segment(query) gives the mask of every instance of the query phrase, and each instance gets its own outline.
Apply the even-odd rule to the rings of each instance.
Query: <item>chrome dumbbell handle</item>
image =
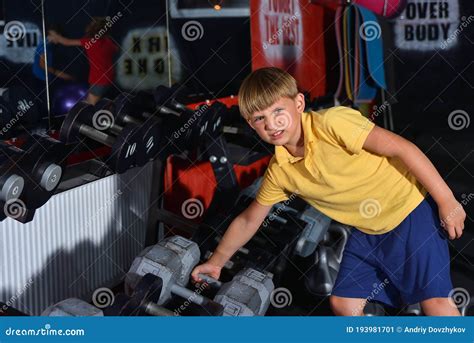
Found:
[[[207,283],[211,285],[213,285],[220,288],[222,286],[222,282],[217,280],[216,279],[204,274],[198,274],[200,278],[206,282]]]

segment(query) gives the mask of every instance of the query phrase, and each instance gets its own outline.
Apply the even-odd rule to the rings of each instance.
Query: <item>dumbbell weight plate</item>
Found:
[[[136,164],[136,152],[139,142],[137,132],[137,127],[128,124],[116,137],[100,130],[95,130],[93,125],[89,124],[94,122],[94,116],[98,111],[92,106],[84,102],[78,102],[68,113],[64,120],[60,130],[60,140],[66,143],[76,143],[88,137],[80,133],[80,127],[84,124],[92,128],[89,133],[98,136],[95,140],[111,147],[111,155],[105,160],[111,168],[118,173],[122,173]]]
[[[104,316],[103,311],[92,305],[80,299],[74,298],[68,298],[45,309],[41,315],[42,316],[48,316],[52,317],[61,316],[61,317],[68,316],[78,317],[87,316]]]
[[[132,315],[133,310],[136,310],[128,306],[130,298],[127,295],[123,294],[117,294],[114,298],[114,299],[113,303],[109,306],[103,309],[104,315],[107,316],[128,316]]]
[[[369,302],[367,302],[363,310],[364,315],[367,316],[385,316],[385,310],[383,306],[377,303]]]
[[[20,166],[20,174],[25,180],[25,188],[29,191],[24,193],[19,197],[25,205],[27,209],[36,209],[42,206],[50,199],[60,182],[66,154],[66,148],[62,143],[46,135],[34,134],[20,149],[13,146],[9,147],[8,150],[17,165]]]
[[[153,117],[146,119],[142,116],[143,109],[137,104],[130,100],[134,97],[132,95],[123,93],[116,97],[113,102],[115,106],[115,116],[118,123],[133,123],[139,125],[139,134],[141,141],[140,149],[137,152],[137,165],[141,166],[156,158],[160,150],[161,124]],[[139,123],[144,120],[146,120],[142,123]]]
[[[67,144],[73,143],[77,143],[86,137],[81,135],[79,131],[79,127],[82,123],[82,121],[80,122],[76,119],[79,118],[90,117],[90,112],[92,108],[90,105],[84,102],[79,102],[72,107],[65,117],[61,126],[59,134],[59,140]]]
[[[226,114],[227,108],[225,105],[219,102],[215,102],[212,106],[213,113],[212,116],[209,121],[208,126],[208,133],[213,137],[215,137],[222,133],[222,131],[224,124],[223,116]]]
[[[137,285],[135,289],[132,297],[129,303],[131,307],[136,309],[136,315],[150,315],[151,310],[153,310],[154,315],[172,315],[172,312],[157,305],[160,297],[163,286],[163,282],[162,279],[150,273],[144,275]],[[152,306],[147,305],[152,303]]]
[[[214,299],[216,302],[224,306],[224,315],[229,316],[252,316],[257,315],[261,316],[265,314],[269,306],[274,286],[272,279],[273,275],[262,273],[254,269],[249,268],[242,270],[228,283],[223,284],[217,293]]]
[[[41,200],[39,193],[36,201],[36,207],[32,205],[34,209],[43,205],[52,195],[61,182],[63,167],[65,163],[66,147],[60,142],[48,136],[41,136],[35,135],[34,137],[35,141],[26,152],[33,160],[33,167],[31,173],[33,179],[39,186],[44,194],[41,195]]]
[[[59,166],[55,164],[50,164],[45,168],[40,181],[40,185],[48,192],[54,190],[59,183],[62,175],[62,168]]]
[[[136,165],[141,166],[145,164],[156,157],[160,149],[160,144],[159,140],[160,136],[160,124],[153,118],[148,119],[145,123],[141,123],[142,120],[138,119],[139,115],[133,105],[129,100],[132,95],[121,94],[113,100],[103,98],[96,104],[95,108],[104,111],[108,111],[110,116],[115,118],[115,124],[122,125],[134,124],[138,126],[136,141],[140,142],[136,150]]]
[[[140,148],[137,152],[137,165],[141,166],[152,160],[156,158],[162,148],[161,143],[161,125],[158,121],[153,118],[150,118],[142,125],[139,128],[141,140]]]
[[[140,131],[140,127],[133,125],[126,125],[123,129],[119,135],[117,136],[115,141],[111,148],[112,150],[110,155],[107,159],[113,167],[114,170],[118,173],[122,173],[129,169],[136,164],[137,153],[140,148],[141,141],[138,132]]]
[[[12,201],[16,199],[22,194],[24,186],[24,178],[15,174],[11,174],[13,175],[8,176],[4,182],[0,192],[0,201],[7,202]]]

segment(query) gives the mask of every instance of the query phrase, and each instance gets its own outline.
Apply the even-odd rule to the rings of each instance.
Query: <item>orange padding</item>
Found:
[[[218,101],[222,103],[228,107],[229,108],[235,105],[238,105],[238,97],[236,96],[228,96],[230,97],[216,98],[218,99],[208,100],[202,101],[186,105],[189,109],[195,110],[201,105],[202,105],[206,104],[210,106],[211,105],[215,102]]]
[[[164,208],[174,213],[183,216],[182,209],[186,201],[191,202],[189,199],[197,199],[198,208],[202,206],[198,211],[196,217],[188,214],[186,217],[196,222],[200,222],[211,202],[216,188],[216,181],[212,167],[209,161],[193,163],[175,156],[171,156],[167,159],[164,178]],[[263,175],[270,160],[271,156],[267,156],[247,166],[235,165],[233,166],[237,179],[238,184],[241,189],[245,188],[252,184],[254,180]]]

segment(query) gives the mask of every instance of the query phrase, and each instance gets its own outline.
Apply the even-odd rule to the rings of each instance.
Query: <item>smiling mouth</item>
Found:
[[[279,130],[269,136],[272,137],[274,139],[281,137],[284,131],[285,130]]]

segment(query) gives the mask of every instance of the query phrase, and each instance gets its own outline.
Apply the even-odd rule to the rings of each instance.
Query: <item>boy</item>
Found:
[[[368,296],[394,307],[420,302],[425,315],[459,315],[458,309],[447,300],[452,287],[450,276],[448,245],[442,227],[448,232],[450,239],[459,238],[464,228],[465,212],[428,158],[413,144],[400,136],[376,126],[357,111],[344,107],[335,107],[314,113],[304,113],[304,96],[298,92],[295,79],[279,68],[263,68],[253,72],[244,80],[239,91],[239,103],[241,114],[264,141],[275,145],[275,154],[271,160],[256,198],[250,206],[234,219],[210,259],[193,270],[192,279],[200,283],[199,272],[218,278],[225,262],[255,234],[274,203],[289,199],[290,194],[296,194],[323,213],[340,222],[355,227],[345,249],[338,276],[330,298],[331,308],[336,315],[361,315]]]
[[[106,94],[113,84],[114,76],[114,62],[113,64],[114,55],[118,52],[118,48],[113,41],[108,35],[107,28],[111,26],[107,19],[102,17],[93,17],[90,23],[86,26],[85,33],[85,37],[78,39],[73,39],[65,37],[53,30],[48,31],[48,40],[52,42],[67,46],[81,46],[85,48],[85,52],[89,63],[89,75],[88,77],[89,89],[86,100],[89,104],[94,105]]]

